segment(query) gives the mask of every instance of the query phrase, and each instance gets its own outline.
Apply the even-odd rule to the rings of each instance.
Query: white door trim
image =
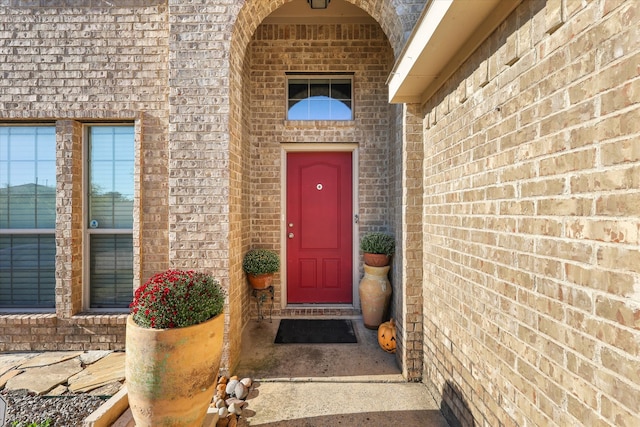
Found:
[[[287,243],[286,210],[287,190],[287,153],[292,152],[352,152],[352,211],[354,216],[353,221],[352,244],[352,264],[354,267],[352,273],[352,306],[359,310],[358,279],[358,269],[356,268],[359,255],[358,225],[355,218],[359,215],[359,207],[358,202],[359,198],[358,187],[359,170],[358,167],[358,143],[281,143],[281,239],[281,266],[280,277],[282,285],[281,302],[281,308],[284,309],[287,305],[287,255],[286,251]],[[334,307],[338,304],[329,304],[327,306]],[[315,303],[313,307],[319,307]]]

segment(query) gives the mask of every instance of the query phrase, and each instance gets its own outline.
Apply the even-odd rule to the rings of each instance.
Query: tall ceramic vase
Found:
[[[390,298],[392,292],[391,285],[387,277],[390,266],[376,267],[364,264],[364,276],[359,285],[359,292],[364,324],[368,329],[377,329],[383,321],[388,309]]]
[[[201,426],[205,417],[215,391],[215,384],[222,354],[224,323],[224,315],[220,314],[212,319],[197,325],[182,328],[168,329],[154,329],[139,327],[129,315],[126,327],[126,351],[125,374],[129,404],[137,427]]]

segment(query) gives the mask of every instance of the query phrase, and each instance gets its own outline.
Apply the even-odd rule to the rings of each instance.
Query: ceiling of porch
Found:
[[[312,10],[306,0],[294,0],[283,5],[268,16],[263,22],[266,23],[293,23],[297,24],[308,23],[374,23],[373,18],[363,10],[356,6],[344,0],[331,0],[327,9],[320,9]]]

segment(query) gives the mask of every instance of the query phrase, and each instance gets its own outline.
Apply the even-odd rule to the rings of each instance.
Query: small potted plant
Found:
[[[247,275],[250,285],[255,289],[267,289],[272,283],[274,274],[280,269],[280,260],[278,254],[272,250],[264,249],[252,249],[245,254],[243,261],[243,270]]]
[[[378,267],[389,265],[391,256],[392,256],[395,250],[395,240],[392,235],[380,232],[372,232],[363,236],[360,242],[360,248],[362,251],[365,264]]]
[[[178,416],[185,425],[202,425],[215,391],[215,384],[222,354],[224,326],[223,311],[226,293],[217,280],[210,275],[192,271],[168,270],[153,276],[135,291],[133,302],[129,305],[132,313],[127,317],[125,374],[129,404],[137,427],[168,425]]]

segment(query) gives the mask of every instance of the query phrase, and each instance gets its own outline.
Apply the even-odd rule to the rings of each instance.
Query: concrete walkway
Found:
[[[352,319],[358,344],[274,344],[279,320],[252,322],[244,329],[242,355],[235,374],[254,378],[257,383],[247,399],[248,404],[242,415],[249,426],[288,427],[370,426],[379,427],[417,426],[432,427],[444,427],[448,426],[441,413],[439,403],[434,400],[422,383],[407,383],[402,376],[394,355],[383,351],[377,343],[377,331],[365,328],[360,318]]]
[[[239,422],[239,426],[291,427],[354,426],[407,426],[444,427],[448,426],[440,412],[440,406],[428,392],[423,384],[405,382],[394,357],[378,347],[376,331],[365,329],[360,319],[353,319],[358,340],[357,344],[273,344],[279,320],[250,322],[243,334],[243,347],[240,363],[233,374],[254,379],[254,384]],[[39,394],[88,393],[104,396],[116,394],[124,382],[124,352],[46,352],[42,353],[14,353],[0,354],[0,389],[27,389]],[[132,425],[121,419],[120,425]]]

